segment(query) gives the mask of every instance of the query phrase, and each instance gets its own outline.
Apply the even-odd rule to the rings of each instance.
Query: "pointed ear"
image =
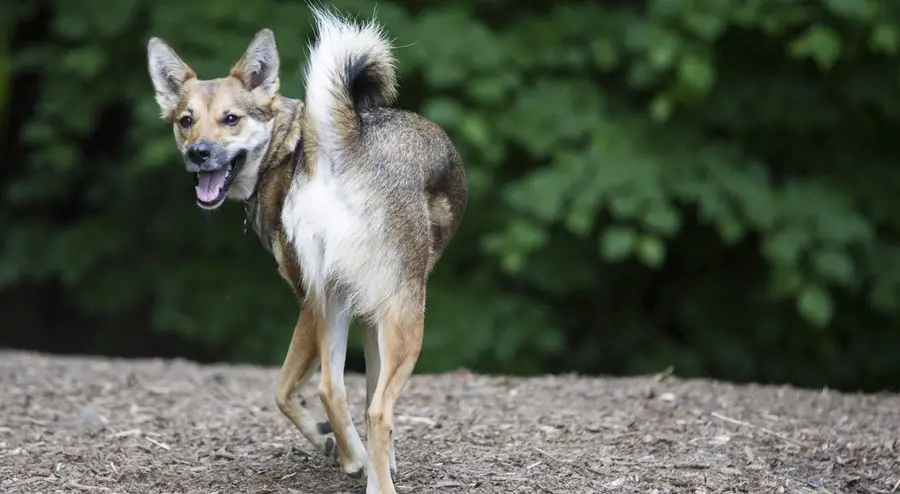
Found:
[[[147,48],[148,52],[148,68],[156,95],[156,100],[162,112],[163,118],[170,118],[172,113],[176,110],[180,100],[180,93],[185,81],[196,77],[194,71],[184,63],[178,55],[163,40],[154,37],[149,40]]]
[[[279,76],[279,57],[273,32],[269,29],[263,29],[254,36],[242,57],[232,69],[231,74],[239,79],[249,91],[259,93],[267,99],[273,98],[277,95],[280,83]]]

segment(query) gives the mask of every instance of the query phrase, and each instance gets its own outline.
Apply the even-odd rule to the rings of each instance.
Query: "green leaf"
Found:
[[[676,234],[681,225],[681,217],[679,212],[672,205],[660,205],[647,211],[642,218],[644,225],[658,233],[666,236]]]
[[[853,211],[846,210],[829,214],[822,214],[817,219],[816,225],[818,233],[822,240],[831,243],[853,243],[858,242],[865,243],[871,240],[874,236],[874,227],[869,219],[864,217]]]
[[[831,28],[820,24],[816,24],[807,29],[804,33],[790,43],[788,48],[790,55],[796,58],[813,58],[822,70],[827,70],[831,69],[840,57],[842,49],[842,43],[838,34]]]
[[[2,121],[5,117],[7,93],[8,79],[9,75],[7,71],[7,59],[6,34],[5,32],[0,32],[0,121]],[[2,127],[0,127],[0,131],[3,131]]]
[[[817,250],[812,257],[813,265],[819,275],[828,280],[840,283],[844,285],[848,285],[853,282],[855,273],[853,260],[846,253],[840,250],[833,249]]]
[[[530,221],[522,220],[512,220],[508,227],[508,235],[514,246],[524,250],[534,250],[545,244],[548,239],[546,230]]]
[[[651,268],[657,268],[661,267],[665,260],[666,256],[666,247],[662,240],[656,236],[645,235],[640,237],[637,248],[638,256],[642,263]]]
[[[735,245],[743,239],[747,232],[747,227],[736,218],[736,216],[729,211],[724,211],[717,216],[715,224],[724,244],[731,246]]]
[[[601,234],[601,254],[606,261],[613,262],[617,262],[623,260],[632,254],[636,244],[637,236],[632,228],[621,226],[610,226]]]
[[[475,78],[467,86],[468,91],[478,102],[488,104],[494,104],[502,102],[514,89],[518,85],[519,81],[515,73],[503,73],[495,76]]]
[[[800,255],[804,252],[811,241],[811,237],[809,231],[799,226],[791,228],[785,228],[776,232],[765,239],[763,246],[764,255],[771,261],[784,266],[793,266],[799,261]]]
[[[612,70],[619,64],[620,56],[618,49],[609,38],[595,37],[590,43],[591,52],[595,62],[600,69],[605,70]]]
[[[868,21],[878,14],[879,7],[877,3],[883,0],[823,0],[826,6],[833,14],[847,19],[861,21]]]
[[[834,308],[832,298],[825,290],[816,285],[806,285],[799,293],[797,299],[797,309],[800,315],[808,322],[816,328],[824,328],[832,321]]]
[[[525,261],[525,257],[520,251],[513,251],[504,253],[501,259],[503,269],[508,273],[517,273],[524,267]]]
[[[631,194],[625,193],[612,198],[610,202],[610,209],[614,218],[622,220],[633,218],[638,212],[643,202],[641,197]]]
[[[480,115],[474,114],[468,114],[463,117],[460,122],[460,130],[465,138],[474,145],[483,149],[492,144],[491,134],[491,130],[487,122]]]
[[[772,293],[778,300],[788,296],[792,296],[796,294],[803,284],[803,277],[798,270],[784,267],[773,267],[769,286]]]
[[[657,122],[664,122],[669,119],[673,111],[674,106],[672,97],[665,94],[657,94],[651,101],[648,108],[650,116]]]
[[[464,109],[459,103],[452,99],[439,97],[428,100],[421,110],[424,115],[444,127],[454,127],[458,126],[464,115]]]
[[[724,31],[727,25],[725,16],[718,15],[708,12],[694,11],[686,14],[682,20],[685,26],[698,36],[707,41],[711,41],[719,37]]]
[[[648,49],[647,54],[650,62],[654,69],[661,70],[668,69],[672,64],[677,54],[680,47],[680,43],[674,43],[663,42],[652,44]]]
[[[679,63],[678,68],[678,74],[681,81],[696,93],[703,95],[709,92],[715,82],[716,76],[716,71],[708,56],[697,53],[686,53]]]
[[[894,23],[880,23],[872,31],[869,38],[869,44],[872,49],[876,51],[880,51],[892,55],[896,55],[900,46],[900,27]]]
[[[896,283],[895,280],[883,279],[877,280],[868,297],[868,302],[875,310],[886,313],[896,312],[900,304],[900,283]]]
[[[544,168],[531,173],[523,179],[511,185],[506,191],[504,196],[509,205],[519,211],[529,212],[544,223],[551,223],[558,219],[568,192],[574,177],[572,171],[556,168]]]
[[[430,64],[426,73],[429,83],[435,87],[452,87],[462,82],[464,77],[464,72],[455,67],[450,64]]]

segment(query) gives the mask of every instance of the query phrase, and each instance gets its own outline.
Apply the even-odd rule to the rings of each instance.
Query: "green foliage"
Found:
[[[6,103],[7,90],[6,65],[6,57],[5,52],[0,52],[0,118],[4,118]],[[2,129],[4,124],[0,123],[0,129]],[[4,47],[0,47],[0,49],[5,49],[5,45]],[[2,43],[1,39],[0,43]]]
[[[440,263],[429,292],[426,340],[419,370],[443,370],[461,366],[496,372],[647,372],[673,365],[680,374],[817,385],[875,387],[898,382],[900,367],[893,350],[900,342],[900,172],[894,140],[900,129],[900,89],[896,62],[900,43],[900,12],[877,0],[831,0],[820,3],[741,1],[560,2],[527,6],[508,1],[440,3],[396,0],[378,3],[377,14],[396,40],[402,86],[400,106],[422,112],[446,128],[467,162],[472,198],[461,231]],[[280,2],[104,0],[85,5],[54,2],[44,17],[36,2],[21,3],[13,15],[19,25],[45,25],[49,38],[35,43],[20,32],[9,53],[14,89],[37,80],[33,111],[16,126],[21,162],[3,181],[0,202],[0,290],[26,283],[59,285],[81,313],[112,316],[150,308],[147,329],[173,332],[222,352],[222,359],[279,362],[297,309],[255,237],[241,235],[241,208],[234,204],[210,216],[195,209],[167,127],[159,120],[145,66],[144,44],[150,35],[165,37],[204,78],[225,74],[257,28],[272,27],[281,51],[283,93],[302,97],[301,72],[311,21],[302,3]],[[336,6],[368,18],[376,3],[340,1]]]
[[[3,16],[5,20],[0,20],[0,131],[2,131],[5,118],[5,109],[7,101],[8,72],[7,68],[8,64],[7,59],[8,44],[10,25],[10,20],[11,16]],[[7,13],[3,7],[0,7],[0,13]]]

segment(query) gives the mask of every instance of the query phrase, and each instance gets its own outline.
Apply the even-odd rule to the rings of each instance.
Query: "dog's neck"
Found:
[[[244,233],[252,227],[265,248],[271,252],[272,242],[277,231],[281,229],[280,212],[285,197],[292,182],[305,163],[302,123],[303,102],[283,97],[279,97],[277,113],[275,117],[269,148],[261,159],[256,183],[252,192],[245,201]]]
[[[244,201],[245,205],[244,234],[248,231],[248,226],[253,225],[255,230],[259,235],[258,226],[258,220],[259,190],[264,181],[265,172],[274,168],[272,165],[260,170],[260,176],[253,190],[248,198]],[[297,141],[291,157],[291,171],[290,182],[292,182],[296,176],[299,169],[302,165],[304,160],[303,139],[302,135]]]

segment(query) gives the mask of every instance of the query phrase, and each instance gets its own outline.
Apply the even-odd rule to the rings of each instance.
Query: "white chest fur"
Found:
[[[317,173],[310,181],[292,183],[282,213],[282,220],[287,237],[293,245],[303,274],[303,280],[306,291],[322,304],[331,303],[334,294],[327,291],[336,287],[342,288],[341,298],[348,297],[354,312],[372,312],[398,285],[400,271],[397,264],[397,257],[385,240],[380,210],[373,210],[364,188],[339,180],[327,173]]]

